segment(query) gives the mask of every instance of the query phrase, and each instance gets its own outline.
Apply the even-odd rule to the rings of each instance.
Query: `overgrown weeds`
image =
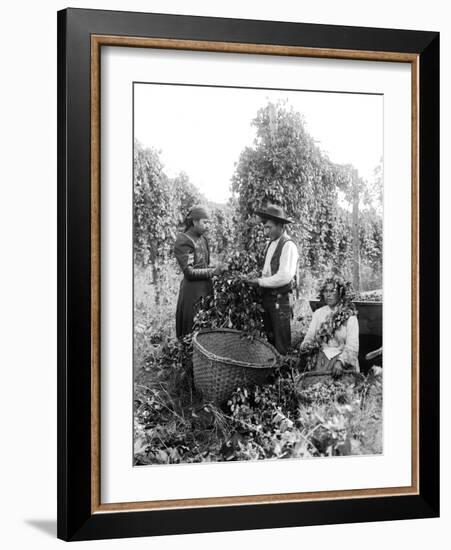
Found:
[[[227,461],[284,458],[297,458],[362,454],[376,454],[381,452],[382,388],[381,380],[376,377],[361,377],[353,384],[337,381],[319,382],[306,387],[302,383],[302,378],[288,371],[280,372],[270,384],[248,388],[238,388],[222,407],[202,401],[192,382],[191,351],[191,339],[187,338],[182,342],[168,340],[162,344],[158,352],[149,354],[144,361],[144,366],[135,379],[135,464],[168,464],[186,462]]]
[[[360,377],[353,384],[331,380],[306,386],[298,371],[302,362],[297,353],[311,315],[308,302],[298,303],[295,313],[292,353],[270,384],[253,388],[238,388],[222,407],[204,402],[194,386],[191,360],[192,354],[192,342],[190,336],[181,341],[174,339],[174,313],[177,299],[176,266],[168,263],[166,270],[160,274],[158,285],[149,285],[149,270],[137,271],[135,275],[135,313],[134,358],[135,373],[134,430],[135,464],[169,464],[187,462],[224,461],[335,456],[359,454],[377,454],[382,452],[382,384],[380,378],[374,376]],[[225,325],[246,330],[255,329],[255,323],[248,320],[249,312],[253,310],[255,319],[259,316],[258,303],[253,303],[249,294],[249,301],[231,309],[234,313],[219,319],[218,304],[212,303],[203,320],[210,326],[216,317]],[[222,283],[225,289],[242,283],[232,278]],[[222,312],[229,312],[229,307],[219,307]]]

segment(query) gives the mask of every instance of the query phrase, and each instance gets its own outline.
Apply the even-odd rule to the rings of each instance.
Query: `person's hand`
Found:
[[[372,366],[370,370],[371,374],[374,376],[382,376],[382,374],[383,370],[381,366]]]
[[[343,373],[343,364],[341,360],[337,359],[333,363],[331,371],[333,377],[335,378],[339,378]]]
[[[219,262],[215,268],[214,273],[216,275],[218,275],[222,273],[227,270],[227,264],[223,262]]]
[[[243,277],[243,282],[252,286],[259,286],[258,278],[255,278]]]
[[[312,350],[312,346],[311,342],[306,342],[302,344],[301,344],[299,348],[300,353],[310,353]]]

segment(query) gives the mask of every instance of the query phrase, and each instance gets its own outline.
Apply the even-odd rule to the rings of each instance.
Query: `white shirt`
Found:
[[[298,258],[298,251],[294,242],[290,241],[286,242],[282,249],[279,264],[279,268],[276,274],[271,275],[271,260],[279,242],[280,238],[279,238],[271,242],[268,248],[262,273],[262,277],[258,279],[259,286],[269,288],[278,288],[286,285],[295,277]]]
[[[336,356],[339,359],[345,364],[350,364],[356,367],[357,372],[359,372],[358,354],[359,350],[359,326],[357,316],[351,315],[344,324],[337,329],[332,339],[322,345],[322,349],[329,360]],[[301,347],[312,342],[318,330],[326,319],[333,311],[330,307],[326,305],[316,310],[313,314],[311,322],[308,331],[303,340]]]

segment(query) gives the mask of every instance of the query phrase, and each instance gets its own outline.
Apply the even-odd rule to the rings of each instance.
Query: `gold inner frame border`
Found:
[[[101,35],[91,35],[91,42],[91,257],[91,513],[99,513],[208,507],[331,500],[414,495],[419,494],[419,192],[419,55],[410,53],[351,50],[258,44],[171,39]],[[412,480],[411,486],[310,492],[163,500],[135,502],[101,503],[100,472],[100,250],[100,192],[101,186],[100,163],[101,146],[100,139],[100,84],[101,76],[100,55],[102,46],[129,47],[271,55],[409,63],[411,67],[411,99],[412,103],[411,122],[411,150],[412,264],[411,268],[412,284],[412,377],[411,400],[412,404],[411,441]]]

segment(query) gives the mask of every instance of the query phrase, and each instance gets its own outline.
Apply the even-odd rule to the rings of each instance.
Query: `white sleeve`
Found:
[[[358,363],[359,341],[359,326],[357,316],[353,315],[347,320],[346,327],[346,342],[343,350],[337,358],[343,362],[343,364],[348,364],[357,367]]]
[[[269,277],[263,277],[258,279],[259,286],[269,288],[278,288],[287,285],[294,277],[296,273],[296,269],[298,258],[298,253],[296,245],[293,241],[289,241],[283,246],[280,258],[279,267],[277,273]]]
[[[317,331],[318,325],[319,314],[319,310],[318,310],[313,313],[313,314],[312,318],[310,322],[308,330],[303,340],[301,346],[301,350],[304,345],[306,345],[313,341]]]

